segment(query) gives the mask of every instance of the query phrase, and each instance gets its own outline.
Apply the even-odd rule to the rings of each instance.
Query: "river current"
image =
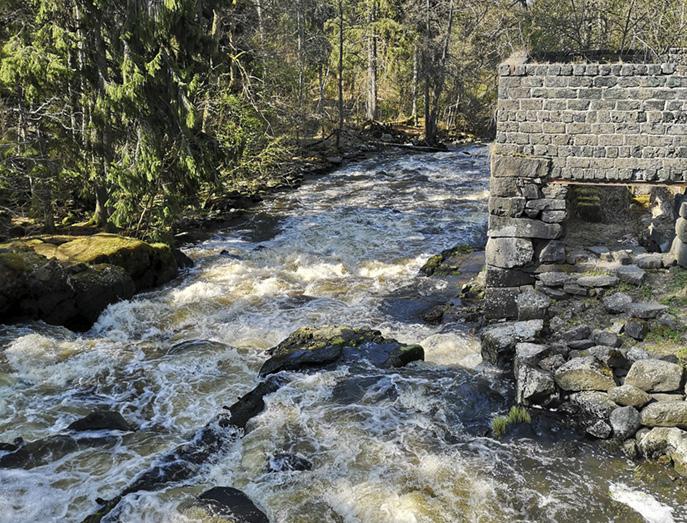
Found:
[[[452,280],[418,276],[418,269],[434,253],[459,243],[483,244],[487,217],[488,153],[485,147],[470,147],[444,153],[381,158],[350,165],[262,203],[238,226],[219,231],[209,240],[185,250],[197,265],[170,285],[109,307],[89,332],[79,334],[37,322],[0,328],[0,441],[32,440],[60,433],[74,420],[102,406],[117,410],[140,428],[107,445],[84,449],[33,469],[0,469],[0,523],[79,521],[97,508],[96,498],[113,498],[160,454],[191,438],[195,430],[256,385],[265,350],[280,342],[298,327],[337,324],[372,327],[403,342],[423,345],[427,360],[402,369],[384,370],[363,366],[306,374],[291,373],[289,383],[266,399],[266,410],[250,422],[250,432],[188,482],[159,491],[126,495],[117,518],[123,522],[200,522],[189,504],[195,495],[216,485],[233,486],[242,490],[276,522],[596,522],[687,521],[687,491],[672,481],[666,467],[649,464],[638,465],[598,443],[587,441],[547,417],[536,417],[531,431],[501,440],[486,437],[491,419],[511,407],[513,394],[507,378],[480,364],[478,340],[460,323],[429,326],[420,318],[429,307],[458,293]],[[271,455],[287,452],[312,461],[312,469],[298,472],[267,472],[266,464]]]

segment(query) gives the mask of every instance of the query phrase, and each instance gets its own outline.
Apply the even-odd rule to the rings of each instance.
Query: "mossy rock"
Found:
[[[474,252],[474,248],[468,245],[460,244],[452,248],[447,249],[438,254],[431,257],[423,266],[420,270],[420,273],[426,276],[439,275],[446,275],[457,274],[460,270],[461,266],[467,257]]]
[[[63,325],[76,330],[88,329],[107,306],[120,300],[132,297],[136,292],[162,284],[174,278],[177,273],[177,263],[173,250],[165,244],[149,244],[140,240],[109,234],[99,234],[91,236],[39,236],[0,244],[0,321],[13,321],[29,319],[40,319],[53,324]]]
[[[91,265],[100,264],[114,265],[122,268],[130,275],[139,291],[160,285],[174,278],[177,273],[177,264],[174,253],[168,245],[161,243],[152,244],[136,239],[113,234],[101,233],[88,236],[47,235],[18,240],[0,245],[0,249],[5,248],[16,252],[30,250],[47,258],[53,258],[70,265],[82,263]]]
[[[390,368],[401,367],[413,361],[424,359],[424,350],[418,345],[407,345],[383,336],[380,331],[363,328],[355,328],[344,326],[328,326],[320,328],[305,327],[297,330],[281,343],[269,351],[271,356],[263,365],[260,371],[261,376],[283,371],[301,371],[332,368],[342,364],[351,364],[364,360],[379,368]]]

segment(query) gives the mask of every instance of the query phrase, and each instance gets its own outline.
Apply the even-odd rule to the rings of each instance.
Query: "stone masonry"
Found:
[[[687,184],[687,52],[677,49],[670,52],[663,63],[528,63],[520,65],[502,64],[499,69],[500,76],[496,142],[493,147],[489,207],[489,238],[486,249],[487,277],[485,307],[487,317],[493,319],[518,319],[518,297],[533,286],[535,271],[540,264],[564,262],[566,256],[562,241],[565,233],[567,186],[572,183],[678,185]],[[687,243],[675,241],[674,258],[687,261]],[[687,239],[687,229],[678,235]]]

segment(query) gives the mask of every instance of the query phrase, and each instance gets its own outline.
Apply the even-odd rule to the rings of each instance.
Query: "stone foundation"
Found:
[[[569,183],[687,185],[687,70],[684,50],[674,49],[668,55],[665,63],[644,64],[630,63],[525,64],[500,66],[499,98],[497,120],[497,135],[492,157],[489,208],[489,238],[486,249],[487,277],[485,312],[488,319],[518,319],[521,315],[518,305],[518,296],[533,285],[535,272],[540,265],[565,261],[563,242],[568,214],[566,199]],[[673,246],[674,258],[687,267],[687,215],[677,223],[678,237]]]

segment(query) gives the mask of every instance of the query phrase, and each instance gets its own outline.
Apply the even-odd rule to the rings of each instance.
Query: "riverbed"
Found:
[[[513,404],[508,378],[480,364],[478,341],[461,322],[432,327],[422,321],[423,312],[459,293],[451,279],[419,277],[418,270],[431,255],[460,243],[482,246],[487,222],[488,153],[485,147],[467,147],[448,152],[368,160],[310,180],[297,190],[279,193],[250,212],[245,221],[185,250],[197,263],[187,274],[161,289],[109,307],[89,332],[79,334],[39,323],[2,327],[0,334],[0,441],[34,440],[62,432],[74,420],[100,407],[118,410],[140,430],[119,436],[109,445],[77,451],[34,469],[0,470],[0,522],[79,521],[97,508],[96,498],[113,498],[160,454],[189,439],[195,430],[256,385],[265,352],[299,327],[338,324],[374,328],[402,342],[422,344],[427,361],[400,369],[382,370],[362,365],[308,374],[291,373],[288,384],[266,399],[266,410],[251,422],[250,432],[188,482],[159,491],[127,495],[121,504],[120,521],[180,522],[199,521],[188,505],[195,495],[217,484],[241,489],[276,522],[455,522],[459,521],[662,522],[687,521],[687,491],[659,465],[633,463],[613,449],[581,438],[575,431],[547,418],[536,418],[533,428],[499,441],[488,436],[490,420]],[[267,472],[266,463],[274,453],[298,454],[313,463],[311,471]]]

